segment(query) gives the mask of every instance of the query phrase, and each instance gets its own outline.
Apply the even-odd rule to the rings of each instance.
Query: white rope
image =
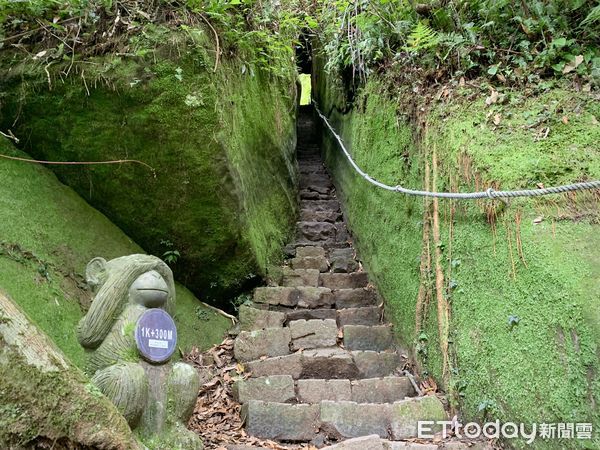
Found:
[[[491,199],[500,198],[531,197],[562,193],[579,190],[600,189],[600,181],[591,181],[546,188],[525,190],[503,191],[497,191],[491,188],[485,191],[461,193],[457,192],[435,192],[416,190],[405,188],[400,185],[392,186],[388,185],[377,180],[370,176],[359,167],[348,151],[342,139],[332,126],[329,121],[318,108],[315,102],[313,102],[316,111],[336,140],[349,162],[358,174],[370,183],[376,186],[386,190],[402,193],[408,195],[434,197],[456,199],[476,199],[487,198]]]

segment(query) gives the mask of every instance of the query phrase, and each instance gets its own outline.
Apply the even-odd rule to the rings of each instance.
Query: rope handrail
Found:
[[[385,190],[416,196],[445,198],[454,199],[480,199],[484,198],[493,199],[497,198],[534,197],[553,194],[559,194],[568,192],[581,190],[600,189],[600,180],[576,183],[547,188],[505,191],[497,191],[490,187],[487,191],[471,192],[434,192],[404,188],[402,185],[390,186],[375,179],[362,170],[354,160],[348,151],[342,139],[332,126],[329,121],[319,109],[315,101],[313,103],[315,110],[334,137],[351,165],[359,175],[370,183]]]

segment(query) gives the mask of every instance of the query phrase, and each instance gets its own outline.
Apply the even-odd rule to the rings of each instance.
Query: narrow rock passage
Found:
[[[364,272],[352,246],[333,184],[322,162],[314,120],[310,109],[304,108],[299,118],[297,152],[300,174],[300,214],[295,242],[288,246],[289,258],[282,270],[278,286],[260,287],[255,290],[252,303],[240,307],[240,332],[234,343],[234,355],[251,376],[234,384],[234,396],[241,403],[246,432],[252,436],[284,442],[307,443],[320,447],[350,438],[373,435],[357,447],[366,448],[375,443],[396,449],[390,442],[416,437],[417,420],[444,420],[446,416],[442,403],[436,396],[417,397],[409,379],[401,375],[404,363],[396,347],[392,326],[383,319],[383,313],[376,289],[369,283],[368,274]]]

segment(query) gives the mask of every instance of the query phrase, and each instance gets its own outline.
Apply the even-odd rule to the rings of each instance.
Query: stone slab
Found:
[[[342,328],[347,325],[363,325],[372,326],[380,324],[381,320],[381,309],[376,306],[369,306],[371,307],[347,308],[337,310],[336,316],[338,327]]]
[[[324,320],[299,320],[290,322],[289,326],[291,333],[292,350],[315,348],[332,347],[336,345],[337,339],[338,328],[335,320],[330,319]]]
[[[368,283],[368,274],[365,272],[356,272],[352,273],[325,273],[320,275],[319,281],[319,285],[333,290],[342,289],[353,289],[366,287]]]
[[[265,439],[270,439],[284,441],[310,441],[316,434],[319,423],[319,406],[304,404],[294,405],[252,400],[242,406],[242,416],[245,421],[245,430],[249,435]]]
[[[316,257],[296,257],[291,260],[291,266],[295,269],[314,269],[320,272],[327,272],[329,269],[329,265],[327,259],[323,256]]]
[[[351,385],[352,395],[350,400],[360,403],[392,403],[415,395],[414,388],[407,377],[385,377],[383,378],[363,379],[353,380]]]
[[[302,362],[302,356],[299,352],[293,354],[284,356],[252,361],[245,363],[244,365],[247,372],[251,372],[252,376],[259,377],[275,375],[289,375],[296,379],[300,378],[303,369]]]
[[[260,400],[270,402],[286,403],[295,401],[296,397],[294,379],[289,375],[274,375],[268,377],[252,378],[244,380],[239,380],[234,383],[232,388],[234,399],[239,403],[245,403],[251,400]]]
[[[305,257],[325,257],[325,250],[323,247],[315,246],[308,246],[304,247],[298,247],[296,250],[296,257],[302,258]]]
[[[382,438],[388,438],[388,430],[391,405],[383,404],[360,404],[353,402],[343,402],[322,401],[320,411],[321,429],[329,438],[336,439],[341,439],[354,438],[369,435],[377,435]]]
[[[247,305],[241,305],[239,309],[239,315],[240,331],[247,331],[258,330],[266,328],[277,328],[282,327],[286,319],[286,315],[284,313],[280,312],[257,308]]]
[[[357,438],[349,439],[334,445],[325,447],[321,450],[387,450],[383,445],[382,441],[378,435],[370,435],[368,436],[362,436]]]
[[[234,355],[237,360],[242,362],[255,360],[265,356],[270,357],[286,355],[290,353],[290,346],[291,336],[289,328],[267,328],[267,329],[255,331],[241,331],[234,342]]]
[[[337,316],[336,310],[327,308],[325,309],[299,309],[286,312],[286,317],[288,322],[299,320],[309,320],[320,319],[318,320],[331,319],[336,320]]]
[[[318,287],[319,279],[319,270],[313,269],[292,269],[285,266],[282,273],[282,285],[288,287],[301,287],[303,286]]]
[[[358,370],[358,378],[371,378],[384,377],[394,375],[399,366],[400,362],[398,355],[394,352],[357,351],[352,351],[351,354]]]
[[[365,350],[382,351],[393,348],[394,344],[394,338],[391,326],[387,325],[368,326],[362,325],[345,325],[343,329],[344,336],[343,340],[345,348],[349,350]]]
[[[323,349],[307,350],[303,352],[302,359],[302,371],[299,378],[305,379],[316,378],[339,379],[353,379],[358,377],[359,373],[358,369],[351,354],[339,348],[333,348],[329,349]]]
[[[321,379],[307,379],[303,380],[298,380],[296,384],[297,394],[298,401],[304,403],[319,403],[324,400],[337,401],[350,401],[352,396],[351,389],[351,384],[350,380],[344,379],[333,379],[329,380]]]
[[[390,427],[393,440],[400,440],[412,438],[417,436],[417,422],[421,420],[438,421],[447,420],[447,415],[441,402],[437,397],[433,396],[422,397],[404,400],[393,403],[390,412]],[[433,432],[439,431],[434,428]]]
[[[333,293],[335,304],[338,309],[372,306],[377,305],[378,299],[376,291],[369,289],[359,288],[361,289],[341,289],[333,291]]]

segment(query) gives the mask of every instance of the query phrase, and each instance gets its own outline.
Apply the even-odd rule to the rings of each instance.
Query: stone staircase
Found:
[[[298,156],[300,175],[300,215],[295,242],[286,249],[290,257],[282,271],[278,286],[260,287],[255,290],[252,303],[240,307],[240,331],[234,343],[234,355],[251,377],[235,382],[234,395],[241,404],[247,434],[264,439],[302,443],[309,442],[318,447],[348,439],[370,436],[371,441],[378,436],[385,442],[416,438],[417,420],[445,420],[447,416],[440,400],[434,396],[417,397],[411,381],[402,374],[403,361],[396,346],[392,326],[384,320],[381,302],[376,291],[363,271],[349,240],[349,235],[333,185],[323,165],[310,111],[303,111],[298,126]]]

